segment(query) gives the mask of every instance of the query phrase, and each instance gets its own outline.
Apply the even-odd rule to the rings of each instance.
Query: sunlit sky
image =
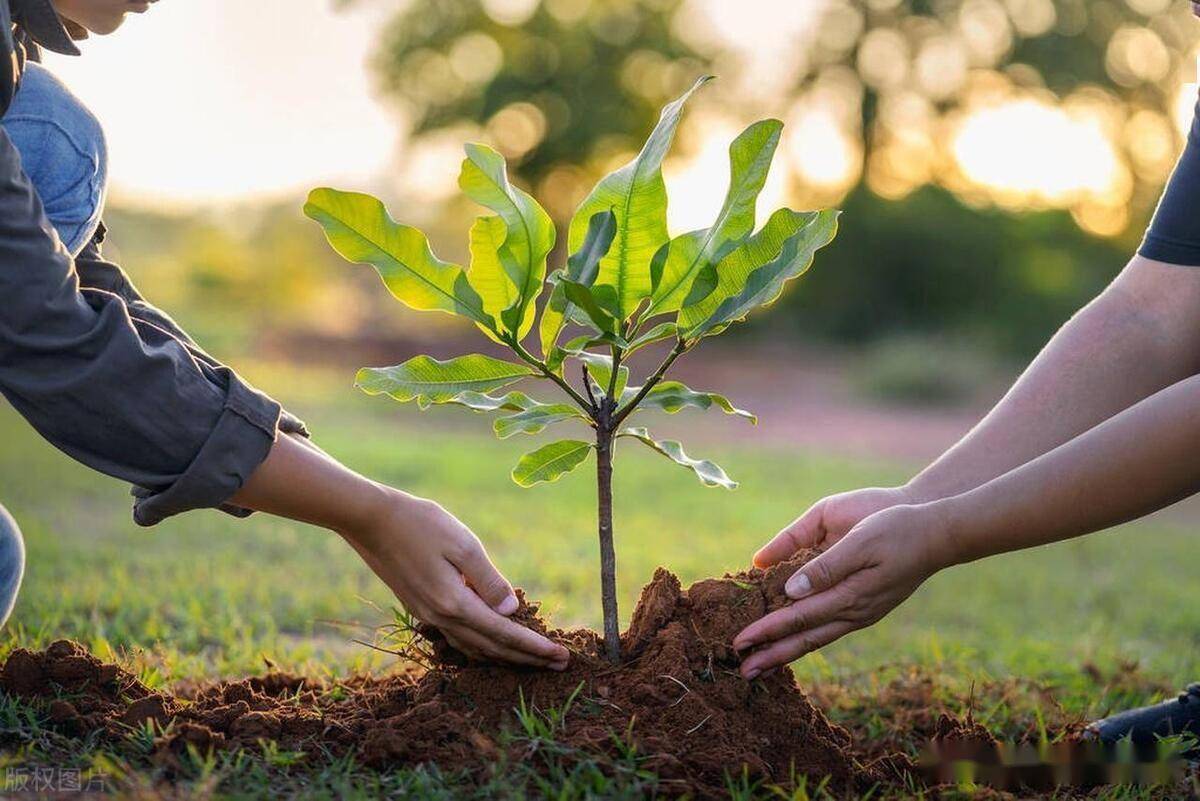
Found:
[[[48,57],[48,63],[98,114],[108,133],[114,197],[143,204],[189,206],[294,194],[322,181],[364,189],[405,185],[432,196],[455,189],[460,132],[437,146],[402,147],[404,123],[376,91],[368,64],[382,22],[401,0],[362,0],[349,10],[335,11],[330,0],[164,0],[111,37],[83,42],[83,58]],[[1144,119],[1120,134],[1094,103],[1060,107],[1034,96],[1009,96],[974,104],[950,129],[941,131],[963,187],[982,186],[1002,202],[1069,205],[1091,198],[1108,203],[1108,225],[1118,224],[1112,208],[1127,199],[1128,171],[1114,149],[1117,138],[1133,136],[1159,165],[1174,157],[1162,143],[1175,147],[1161,119]],[[843,120],[857,111],[838,105],[839,93],[817,91],[791,108],[779,108],[778,96],[801,37],[815,35],[820,7],[842,0],[694,0],[698,32],[743,53],[746,96],[762,94],[761,108],[786,120],[783,166],[774,170],[761,206],[768,209],[787,201],[789,170],[810,186],[837,188],[855,180],[862,168],[861,144],[843,134]],[[668,162],[667,179],[672,192],[671,227],[677,231],[707,224],[721,198],[716,188],[727,182],[727,143],[749,120],[724,118],[701,103],[691,127],[705,135],[689,142],[691,157]],[[934,169],[932,140],[917,141],[924,110],[900,103],[894,109],[896,138],[889,168],[877,190],[902,194],[909,178],[918,183]],[[958,54],[930,48],[915,60],[917,80],[936,80],[953,71]],[[1186,124],[1194,87],[1182,94],[1179,124]],[[487,6],[534,6],[539,0],[488,0]],[[873,51],[885,57],[889,42],[880,40]],[[1092,227],[1102,231],[1105,221],[1095,216]]]
[[[385,104],[377,101],[366,64],[387,3],[365,3],[363,10],[334,13],[330,0],[163,0],[142,16],[134,15],[116,35],[84,41],[80,59],[49,54],[46,61],[99,116],[108,134],[114,194],[146,201],[193,203],[292,192],[324,180],[357,182],[375,179],[393,159],[399,126]]]

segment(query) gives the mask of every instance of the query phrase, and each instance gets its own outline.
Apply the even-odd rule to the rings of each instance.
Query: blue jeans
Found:
[[[36,63],[29,63],[23,75],[20,86],[8,111],[0,121],[20,155],[23,168],[42,202],[47,216],[67,250],[75,257],[93,237],[99,226],[107,188],[107,150],[102,128],[92,113],[53,73]]]
[[[23,576],[25,561],[25,550],[22,536],[14,520],[2,506],[0,506],[0,626],[4,623],[12,612]]]

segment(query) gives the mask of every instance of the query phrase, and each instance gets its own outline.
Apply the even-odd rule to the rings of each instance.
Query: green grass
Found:
[[[242,521],[214,512],[191,513],[147,531],[132,525],[127,491],[120,483],[91,473],[50,448],[6,406],[0,409],[0,499],[21,523],[28,544],[28,570],[14,617],[0,636],[0,653],[16,645],[38,647],[63,636],[78,639],[101,655],[121,658],[154,684],[193,677],[262,672],[266,662],[319,675],[388,666],[388,657],[350,642],[388,621],[389,594],[335,535],[261,515]],[[1195,580],[1197,538],[1189,526],[1162,520],[1124,526],[1113,532],[952,570],[934,578],[890,618],[796,665],[803,682],[846,682],[870,688],[903,664],[930,666],[965,698],[974,682],[1014,675],[1054,685],[1070,711],[1092,715],[1118,704],[1147,700],[1135,691],[1101,694],[1082,668],[1089,663],[1107,673],[1130,661],[1158,680],[1178,684],[1200,677],[1200,583]],[[593,475],[585,468],[555,484],[522,491],[507,476],[518,456],[546,437],[494,441],[484,418],[458,411],[425,413],[354,393],[347,374],[259,366],[251,375],[307,419],[321,445],[359,471],[446,504],[480,535],[505,573],[539,599],[557,624],[599,624]],[[737,445],[739,421],[712,413],[691,418],[698,430],[690,450],[720,462],[743,486],[735,492],[703,488],[692,476],[646,450],[626,445],[619,453],[615,491],[622,614],[627,618],[641,586],[662,563],[687,581],[743,567],[756,546],[819,497],[832,491],[902,479],[913,466],[841,459],[818,453]]]

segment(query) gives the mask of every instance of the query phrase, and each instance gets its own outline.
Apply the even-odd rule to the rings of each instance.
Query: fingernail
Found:
[[[807,575],[798,572],[789,579],[785,586],[785,591],[788,596],[793,599],[798,599],[804,597],[812,592],[812,585],[810,580]]]
[[[758,677],[761,673],[761,670],[757,669],[753,669],[744,675],[747,681],[751,681]]]
[[[496,607],[496,612],[506,617],[512,615],[519,609],[519,602],[515,594],[510,594],[501,602]]]

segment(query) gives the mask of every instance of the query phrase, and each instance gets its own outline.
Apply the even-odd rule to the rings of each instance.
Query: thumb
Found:
[[[469,584],[485,603],[499,614],[509,616],[517,611],[519,603],[512,586],[493,564],[481,545],[477,542],[464,555],[452,560]]]
[[[826,500],[821,500],[808,509],[805,513],[782,530],[773,538],[756,552],[753,558],[754,565],[760,568],[766,568],[788,559],[801,549],[814,547],[822,540],[824,533],[823,519]]]
[[[798,599],[827,590],[844,580],[861,567],[861,559],[857,549],[852,547],[854,541],[843,540],[807,563],[789,578],[785,586],[785,592],[789,598]]]

